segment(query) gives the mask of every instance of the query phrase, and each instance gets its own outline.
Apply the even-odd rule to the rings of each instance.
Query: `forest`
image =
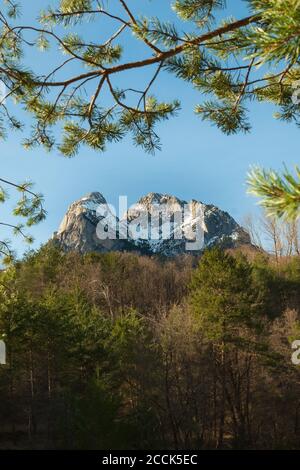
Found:
[[[0,279],[0,328],[7,347],[7,364],[0,367],[0,449],[232,449],[297,449],[300,445],[300,368],[292,363],[292,342],[300,337],[300,257],[296,254],[268,254],[260,249],[226,251],[216,248],[208,250],[200,257],[182,256],[171,259],[161,259],[130,253],[92,253],[84,255],[61,252],[49,243],[36,252],[31,251],[20,261],[2,271]]]

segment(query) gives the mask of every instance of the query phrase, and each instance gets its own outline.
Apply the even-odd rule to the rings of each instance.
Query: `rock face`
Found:
[[[69,208],[58,230],[53,237],[54,241],[65,251],[76,251],[81,253],[94,252],[123,251],[137,251],[143,254],[155,254],[169,257],[185,253],[198,254],[208,247],[218,245],[224,248],[233,248],[251,244],[249,235],[245,231],[229,214],[212,205],[207,205],[195,200],[187,202],[170,195],[151,193],[143,197],[135,204],[128,209],[122,217],[118,218],[113,208],[109,206],[101,193],[93,192],[73,203]]]

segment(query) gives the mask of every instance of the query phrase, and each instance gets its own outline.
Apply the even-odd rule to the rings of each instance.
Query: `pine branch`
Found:
[[[284,217],[288,219],[294,219],[299,217],[300,213],[300,171],[299,167],[295,167],[296,176],[293,176],[286,168],[282,175],[274,170],[265,170],[255,166],[249,173],[247,182],[249,187],[248,192],[253,195],[260,198],[259,204],[264,207],[270,216]]]

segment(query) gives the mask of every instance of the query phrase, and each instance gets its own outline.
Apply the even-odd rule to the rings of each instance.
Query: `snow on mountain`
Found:
[[[219,245],[225,248],[231,248],[250,244],[250,237],[240,225],[227,213],[212,205],[207,205],[199,201],[193,200],[188,202],[171,195],[155,193],[150,193],[140,199],[119,219],[116,214],[118,209],[114,210],[107,202],[101,193],[93,192],[71,204],[58,230],[52,238],[66,251],[92,252],[123,251],[137,251],[142,253],[163,255],[168,257],[186,253],[192,253],[197,254],[207,247]]]

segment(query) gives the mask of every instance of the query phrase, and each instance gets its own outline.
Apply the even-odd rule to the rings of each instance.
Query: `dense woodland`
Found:
[[[20,262],[2,272],[0,280],[0,328],[7,346],[7,365],[0,367],[0,448],[131,449],[171,448],[175,449],[258,448],[300,448],[300,367],[291,363],[291,341],[300,338],[300,257],[296,255],[276,257],[254,250],[244,254],[239,251],[225,252],[218,249],[207,251],[200,259],[188,256],[167,260],[145,257],[130,253],[89,254],[84,256],[73,253],[65,254],[48,244],[37,252],[31,252]]]

